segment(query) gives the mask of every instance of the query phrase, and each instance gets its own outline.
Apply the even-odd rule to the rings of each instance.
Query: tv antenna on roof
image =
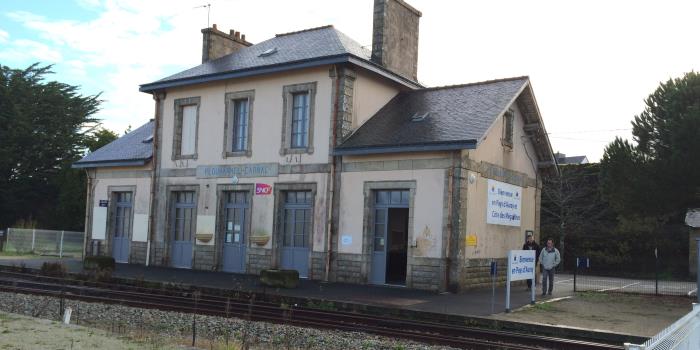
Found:
[[[207,28],[209,28],[210,24],[210,12],[211,4],[205,4],[207,5],[203,5],[194,7],[194,9],[201,8],[207,8]]]

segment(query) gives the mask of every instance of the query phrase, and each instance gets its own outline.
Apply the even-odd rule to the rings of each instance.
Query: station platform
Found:
[[[113,277],[136,280],[176,284],[184,287],[192,286],[262,293],[270,295],[274,295],[366,305],[462,316],[486,316],[505,311],[505,286],[496,286],[494,298],[492,288],[470,290],[460,293],[440,293],[395,286],[364,285],[341,283],[329,283],[313,280],[302,279],[298,288],[288,289],[266,287],[259,283],[259,278],[255,275],[236,274],[230,273],[125,264],[117,264]],[[530,303],[530,292],[521,284],[515,284],[511,290],[511,311]],[[0,265],[13,266],[22,266],[38,270],[45,261],[58,261],[54,258],[38,259],[9,259],[0,259]],[[61,259],[70,273],[79,273],[83,270],[80,259]],[[555,288],[553,297],[569,295],[573,292],[565,288]],[[540,299],[539,288],[535,298]]]

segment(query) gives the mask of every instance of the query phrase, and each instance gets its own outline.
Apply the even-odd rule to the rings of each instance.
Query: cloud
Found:
[[[6,43],[8,41],[9,37],[9,33],[1,29],[0,30],[0,43]]]
[[[8,48],[0,52],[0,59],[16,62],[28,61],[33,62],[40,61],[46,63],[57,63],[62,61],[63,57],[61,53],[45,44],[36,41],[24,39],[19,39],[11,42]]]

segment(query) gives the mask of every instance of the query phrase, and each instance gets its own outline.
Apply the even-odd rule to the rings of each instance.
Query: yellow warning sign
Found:
[[[474,234],[468,234],[466,238],[466,245],[469,246],[474,246],[474,248],[477,244],[477,236]]]

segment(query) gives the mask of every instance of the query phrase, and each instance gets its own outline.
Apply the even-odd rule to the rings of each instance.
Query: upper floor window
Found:
[[[504,115],[503,126],[503,133],[502,142],[503,146],[510,148],[514,147],[513,146],[514,130],[514,119],[515,115],[513,110],[509,109]]]
[[[172,159],[197,159],[197,137],[200,97],[192,97],[175,100],[175,117],[173,141],[173,150]]]
[[[226,115],[224,141],[224,157],[237,156],[251,156],[251,139],[252,135],[251,131],[254,91],[247,91],[228,93],[226,95]]]
[[[226,113],[224,137],[224,157],[239,156],[251,156],[251,140],[252,134],[251,130],[253,110],[254,91],[247,91],[228,93],[226,95]]]
[[[283,117],[282,140],[281,154],[313,153],[313,141],[315,98],[317,83],[314,82],[299,84],[283,86]]]
[[[308,146],[309,120],[309,91],[299,93],[294,93],[293,96],[291,138],[291,148],[305,148]]]
[[[248,124],[248,99],[239,99],[234,101],[233,136],[233,144],[232,151],[245,151],[247,148],[247,142],[248,134],[247,136]]]

